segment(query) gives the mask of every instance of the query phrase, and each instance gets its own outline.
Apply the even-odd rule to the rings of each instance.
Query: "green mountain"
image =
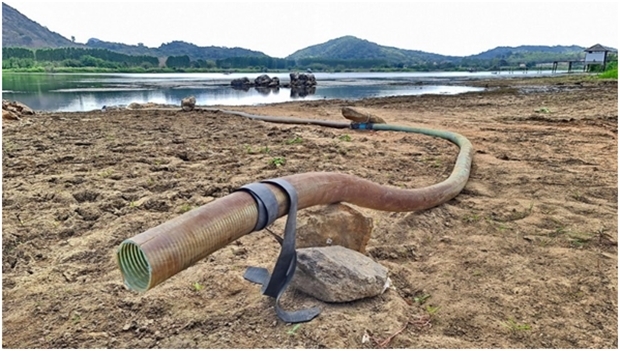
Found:
[[[424,62],[435,61],[457,61],[459,57],[441,55],[415,50],[409,50],[392,47],[384,46],[352,36],[345,36],[339,38],[333,39],[321,44],[311,46],[297,51],[286,58],[289,59],[327,59],[350,60],[384,60],[391,64],[396,63],[416,64]]]
[[[469,56],[468,58],[477,59],[491,59],[508,57],[512,55],[536,52],[561,55],[565,54],[570,55],[577,53],[582,54],[585,48],[576,45],[568,46],[531,46],[523,45],[521,46],[513,47],[501,46],[481,53],[476,55]]]
[[[163,44],[158,48],[152,48],[141,45],[130,45],[119,43],[108,42],[94,38],[89,39],[86,45],[75,43],[59,34],[51,31],[36,22],[31,20],[7,4],[2,3],[2,47],[19,47],[35,49],[44,48],[72,47],[105,49],[127,55],[143,55],[164,58],[171,56],[180,56],[187,55],[193,61],[200,59],[205,60],[214,60],[233,57],[269,57],[263,53],[241,48],[231,48],[211,46],[203,47],[180,41]]]
[[[2,2],[2,47],[46,48],[71,47],[79,47],[83,45],[76,44],[57,33],[51,31],[37,23],[31,20],[13,8]]]
[[[584,58],[584,47],[574,45],[570,46],[524,46],[510,47],[502,46],[483,52],[479,54],[466,57],[465,59],[474,60],[499,60],[511,65],[520,63],[535,62],[540,63],[545,62],[579,60]]]
[[[173,41],[173,42],[161,45],[158,49],[161,53],[167,56],[172,55],[187,55],[193,60],[201,59],[206,60],[214,60],[235,57],[268,57],[267,55],[261,52],[236,47],[232,48],[212,46],[202,47],[181,41]]]
[[[86,46],[87,48],[100,49],[106,49],[112,51],[129,55],[145,55],[158,57],[159,53],[155,49],[147,47],[143,45],[129,45],[120,43],[108,42],[100,40],[95,38],[92,38],[87,41]]]
[[[160,57],[177,56],[187,55],[193,61],[200,60],[214,60],[235,57],[268,57],[264,53],[241,48],[231,48],[212,46],[203,47],[193,44],[181,41],[175,41],[163,44],[156,48],[152,48],[141,45],[130,45],[119,43],[108,42],[93,38],[90,38],[86,44],[87,48],[96,48],[105,49],[129,55],[144,55]]]

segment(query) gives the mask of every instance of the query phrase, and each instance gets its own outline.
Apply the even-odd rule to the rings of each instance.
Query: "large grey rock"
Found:
[[[347,205],[339,203],[317,208],[318,209],[307,210],[306,215],[300,218],[296,236],[297,244],[297,248],[333,246],[339,245],[365,254],[365,248],[371,236],[373,228],[373,222],[372,218],[367,217],[355,209]]]
[[[293,287],[320,300],[327,302],[347,302],[378,295],[384,292],[389,285],[388,272],[386,268],[360,253],[340,246],[297,249],[298,256],[296,272],[292,282]]]

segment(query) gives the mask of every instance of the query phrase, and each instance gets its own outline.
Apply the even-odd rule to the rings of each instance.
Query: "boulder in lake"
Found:
[[[278,77],[274,77],[270,79],[272,80],[271,81],[268,86],[268,87],[272,88],[279,87],[280,85],[280,81]]]
[[[250,80],[246,77],[242,77],[244,78],[238,78],[231,81],[231,86],[236,87],[242,88],[251,86],[253,85]]]
[[[255,79],[254,83],[256,87],[267,87],[271,85],[272,80],[268,75],[264,74],[262,75],[261,75]]]
[[[291,87],[309,87],[316,86],[317,84],[315,76],[311,73],[302,73],[294,72],[289,74]]]

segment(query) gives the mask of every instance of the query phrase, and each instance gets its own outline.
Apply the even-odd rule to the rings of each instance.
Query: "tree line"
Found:
[[[9,48],[2,49],[3,69],[38,69],[44,71],[59,68],[88,68],[112,70],[157,71],[172,71],[249,70],[261,71],[274,70],[300,70],[311,69],[315,71],[343,71],[354,70],[401,71],[405,70],[426,71],[495,70],[504,67],[518,67],[520,62],[525,62],[526,68],[533,68],[537,62],[545,62],[549,57],[534,53],[527,55],[507,55],[490,59],[477,59],[464,58],[459,61],[425,62],[406,62],[396,63],[381,59],[341,59],[319,58],[285,59],[266,56],[250,56],[232,57],[214,60],[191,60],[188,55],[168,56],[165,61],[153,56],[123,54],[106,49],[63,48],[34,50],[23,48]]]
[[[157,57],[141,55],[127,55],[104,49],[65,48],[45,49],[14,48],[10,47],[2,50],[3,69],[29,68],[41,66],[64,67],[94,67],[116,69],[125,67],[160,68],[160,61]],[[355,59],[349,60],[317,58],[307,58],[296,60],[259,56],[230,57],[225,59],[207,60],[200,59],[193,61],[187,54],[177,56],[168,56],[161,66],[175,70],[201,70],[218,69],[222,70],[245,69],[268,70],[283,70],[312,68],[318,71],[340,69],[370,69],[374,67],[389,67],[385,60],[365,59]]]
[[[154,67],[158,67],[159,61],[158,57],[146,56],[137,56],[127,55],[103,49],[63,48],[30,50],[25,48],[9,48],[2,49],[3,69],[9,68],[30,68],[53,63],[52,67],[96,67],[114,69],[126,67],[142,67],[147,68]]]

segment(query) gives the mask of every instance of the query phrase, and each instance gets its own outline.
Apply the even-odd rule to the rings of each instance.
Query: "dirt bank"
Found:
[[[125,111],[41,114],[3,123],[3,175],[2,220],[3,348],[29,348],[325,348],[617,348],[618,305],[617,234],[617,134],[618,98],[617,82],[597,82],[580,78],[488,81],[490,91],[452,96],[433,95],[344,101],[318,101],[236,108],[255,114],[341,120],[340,108],[346,104],[365,108],[391,123],[454,130],[469,138],[476,150],[470,182],[457,198],[437,208],[417,213],[391,213],[359,209],[374,219],[375,229],[367,253],[389,269],[394,287],[381,296],[347,304],[325,304],[296,292],[286,298],[297,306],[319,305],[324,310],[318,318],[297,328],[276,319],[272,300],[259,294],[259,287],[242,280],[246,266],[272,267],[279,247],[267,233],[254,233],[221,250],[145,294],[125,290],[112,255],[122,240],[225,195],[245,183],[301,172],[330,171],[354,174],[382,184],[411,188],[437,183],[449,175],[458,150],[450,143],[425,136],[330,129],[321,127],[269,124],[211,112]],[[277,167],[270,160],[285,158],[285,164]],[[282,231],[284,218],[276,221],[275,230]]]

